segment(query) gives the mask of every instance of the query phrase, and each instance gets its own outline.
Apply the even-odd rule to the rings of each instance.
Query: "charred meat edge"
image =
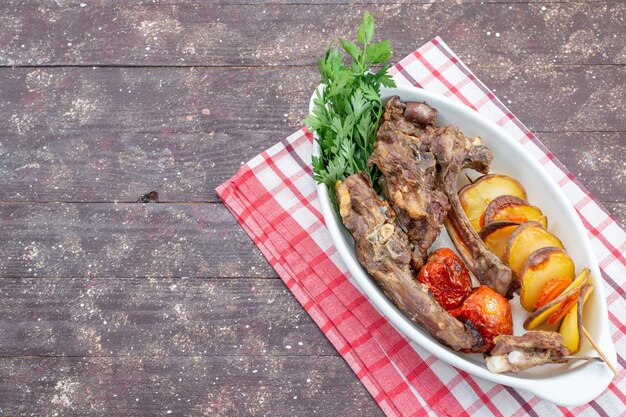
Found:
[[[422,267],[427,257],[427,251],[439,234],[449,205],[445,194],[436,185],[436,161],[429,149],[437,111],[425,103],[401,102],[396,95],[386,103],[383,119],[378,131],[373,153],[368,162],[369,166],[376,165],[383,176],[379,182],[384,193],[397,215],[397,222],[407,234],[413,249],[411,255],[412,266],[417,270]]]
[[[470,224],[459,200],[456,188],[457,178],[460,169],[470,168],[486,174],[490,166],[485,161],[491,161],[491,154],[488,148],[481,145],[479,139],[471,141],[466,138],[454,127],[447,127],[441,132],[441,136],[453,136],[453,138],[436,140],[432,144],[442,146],[441,150],[435,149],[435,154],[442,169],[438,172],[443,189],[447,196],[450,204],[450,208],[447,213],[446,228],[454,244],[466,265],[482,283],[490,287],[503,296],[511,298],[517,283],[510,267],[488,249],[478,234]]]
[[[511,372],[516,373],[532,367],[552,363],[562,363],[566,361],[562,358],[570,354],[569,349],[562,345],[562,336],[558,333],[554,331],[546,331],[537,330],[530,331],[520,336],[500,335],[494,339],[495,345],[490,354],[485,356],[485,362],[488,368],[491,372],[498,373]]]
[[[460,204],[456,187],[457,177],[461,169],[470,168],[482,173],[487,173],[493,156],[488,148],[482,145],[480,138],[468,139],[454,126],[434,128],[437,110],[424,103],[408,102],[402,103],[396,95],[387,102],[382,124],[379,129],[373,153],[368,164],[377,166],[382,174],[381,187],[398,215],[397,221],[407,233],[413,249],[411,256],[412,266],[417,270],[421,269],[428,250],[440,232],[446,213],[447,217],[446,227],[456,247],[467,266],[477,277],[481,283],[489,286],[497,292],[510,298],[516,287],[511,269],[489,250],[471,226]]]
[[[436,339],[456,350],[474,348],[482,344],[482,339],[470,322],[463,324],[439,305],[426,286],[415,280],[410,267],[410,250],[407,236],[395,222],[395,214],[389,204],[379,199],[372,187],[366,175],[361,173],[352,175],[344,180],[337,183],[336,187],[341,216],[344,224],[354,237],[356,257],[391,301],[412,320],[422,326]]]

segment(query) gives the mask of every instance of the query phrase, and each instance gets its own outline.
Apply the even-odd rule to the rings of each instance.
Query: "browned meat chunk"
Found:
[[[373,153],[368,164],[377,166],[382,173],[381,188],[397,214],[399,223],[407,233],[412,246],[411,263],[416,270],[422,268],[428,250],[439,234],[446,215],[449,220],[448,230],[466,264],[482,283],[489,286],[502,295],[510,296],[515,288],[511,269],[485,247],[482,240],[469,224],[460,204],[456,190],[456,182],[460,169],[471,168],[487,174],[492,158],[491,150],[481,144],[480,138],[468,139],[455,127],[451,126],[435,128],[434,124],[437,112],[425,103],[401,102],[397,96],[387,102],[382,124],[379,129]]]
[[[406,233],[397,226],[393,209],[387,203],[378,198],[365,174],[355,174],[336,184],[340,212],[343,222],[354,238],[356,257],[391,301],[412,320],[424,327],[432,336],[456,350],[479,346],[482,342],[478,334],[469,323],[465,325],[453,317],[438,304],[426,286],[415,280],[411,271],[409,244]]]
[[[437,184],[437,164],[433,153],[429,151],[431,138],[436,131],[433,125],[437,111],[423,103],[402,103],[397,97],[393,97],[387,103],[383,121],[379,129],[373,153],[368,164],[377,166],[383,175],[381,183],[382,188],[398,216],[398,222],[407,231],[409,239],[414,248],[411,259],[414,269],[421,269],[427,255],[427,251],[439,234],[449,205],[446,197]]]
[[[571,351],[562,345],[562,338],[559,333],[552,331],[530,331],[521,336],[502,335],[495,338],[495,346],[492,350],[490,356],[485,356],[485,363],[490,371],[496,373],[511,372],[516,373],[532,367],[550,363],[560,363],[565,361],[563,357],[569,355]]]
[[[442,129],[432,142],[431,147],[440,168],[437,173],[438,181],[450,204],[450,208],[447,214],[448,218],[447,229],[467,267],[474,273],[481,283],[487,285],[502,295],[510,297],[513,289],[514,279],[511,269],[486,247],[479,235],[471,226],[461,206],[456,189],[457,177],[460,170],[466,167],[472,167],[486,173],[492,157],[488,149],[480,144],[478,140],[471,141],[455,128],[450,126]]]

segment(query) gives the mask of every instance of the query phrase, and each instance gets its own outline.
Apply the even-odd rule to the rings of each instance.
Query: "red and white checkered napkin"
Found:
[[[599,260],[606,289],[613,340],[617,348],[620,373],[602,395],[587,405],[573,409],[558,407],[529,394],[473,377],[446,364],[405,338],[373,306],[355,285],[335,249],[323,221],[311,167],[312,136],[303,128],[246,163],[235,176],[217,188],[217,192],[295,296],[344,358],[388,416],[448,415],[452,416],[473,415],[592,415],[617,416],[626,410],[624,359],[626,355],[626,327],[622,321],[626,315],[626,233],[594,198],[539,141],[476,77],[440,39],[436,38],[407,57],[390,70],[398,84],[412,85],[458,99],[501,126],[527,149],[559,183],[583,220]]]

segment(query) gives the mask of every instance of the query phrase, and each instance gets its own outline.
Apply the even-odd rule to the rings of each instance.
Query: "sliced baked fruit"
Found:
[[[519,223],[508,221],[497,221],[488,224],[482,227],[479,232],[479,235],[489,250],[501,259],[503,259],[508,240],[510,236],[519,225]]]
[[[557,297],[573,282],[572,278],[561,276],[548,281],[540,292],[535,303],[535,310],[542,307]]]
[[[508,176],[496,174],[489,174],[479,178],[474,182],[463,187],[459,192],[459,200],[464,211],[471,225],[476,231],[480,230],[481,218],[488,204],[497,197],[504,195],[510,195],[526,200],[526,192],[520,183],[516,180]]]
[[[552,247],[563,248],[562,242],[555,236],[549,232],[538,222],[526,222],[517,227],[509,238],[506,248],[503,260],[508,264],[516,275],[520,277],[525,262],[532,253],[539,249],[547,247]]]
[[[519,223],[523,223],[529,221],[538,221],[544,228],[547,227],[547,220],[540,209],[530,205],[524,200],[518,197],[510,195],[503,195],[492,200],[487,206],[481,221],[482,226],[498,221],[511,221]]]
[[[563,301],[564,301],[574,293],[578,291],[586,284],[589,279],[590,275],[589,269],[585,268],[583,270],[566,290],[559,296],[544,306],[538,309],[527,317],[523,324],[524,330],[533,330],[541,325],[560,307]]]
[[[560,326],[559,331],[562,337],[562,344],[570,350],[572,355],[580,350],[582,338],[582,316],[584,304],[593,290],[593,285],[588,284],[581,289],[581,293],[576,303],[565,316]]]
[[[528,311],[534,311],[536,308],[536,303],[539,296],[546,285],[553,280],[563,277],[568,278],[570,284],[575,276],[575,269],[574,262],[562,248],[554,247],[545,247],[532,252],[525,262],[520,274],[520,301],[523,307]]]
[[[581,293],[580,288],[571,294],[564,300],[563,300],[555,311],[551,313],[546,322],[550,326],[554,326],[562,320],[565,316],[577,303],[579,297]]]

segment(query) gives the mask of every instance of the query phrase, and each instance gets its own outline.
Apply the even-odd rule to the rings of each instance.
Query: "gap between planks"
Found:
[[[46,280],[80,280],[86,278],[90,280],[141,280],[145,279],[156,280],[217,280],[223,281],[236,280],[257,280],[261,281],[272,280],[278,280],[279,276],[107,276],[97,276],[93,277],[79,276],[48,276],[42,275],[40,276],[33,276],[11,277],[0,276],[0,280],[35,280],[39,281]]]
[[[153,65],[147,64],[67,64],[53,63],[51,64],[0,64],[0,70],[5,69],[26,69],[49,68],[82,68],[89,69],[100,68],[139,69],[143,68],[150,69],[189,69],[193,68],[204,69],[239,69],[243,70],[252,69],[265,69],[269,70],[278,69],[314,69],[318,66],[314,64],[283,64],[269,65],[265,64],[253,65],[220,65],[174,64],[170,65],[164,64]],[[554,63],[549,66],[557,68],[578,67],[625,67],[626,63]],[[516,66],[520,68],[545,67],[544,64],[520,64]],[[480,66],[481,68],[500,67],[502,65],[494,64],[480,64],[474,63],[469,66]]]
[[[191,355],[180,354],[158,355],[140,355],[136,354],[130,355],[13,355],[0,355],[0,361],[4,359],[28,359],[51,358],[65,358],[76,359],[99,358],[125,359],[140,358],[149,358],[153,359],[174,357],[183,358],[204,358],[208,357],[215,358],[257,358],[261,359],[272,358],[297,358],[308,357],[331,358],[340,357],[340,355],[335,349],[334,354],[267,354],[263,355],[255,354],[244,355],[238,354],[233,355],[221,354]]]

